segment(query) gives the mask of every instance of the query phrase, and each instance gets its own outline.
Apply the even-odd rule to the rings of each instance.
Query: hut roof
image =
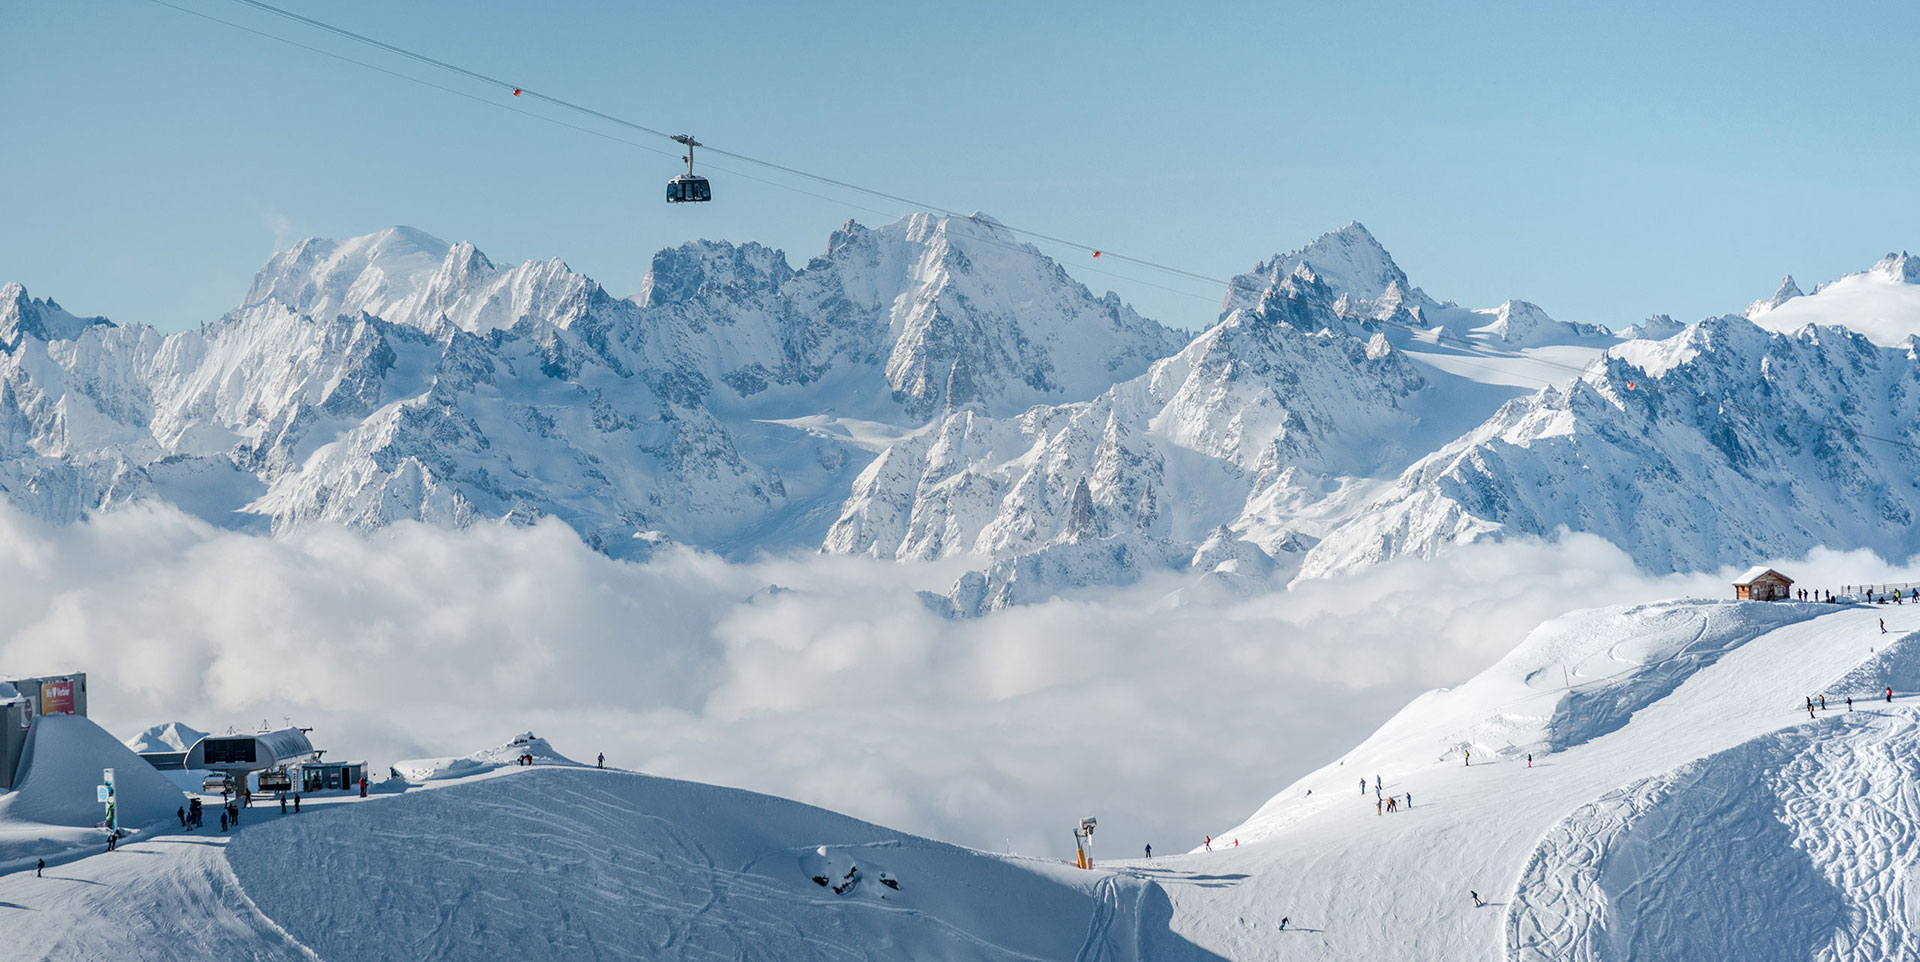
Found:
[[[1756,566],[1749,569],[1733,583],[1736,587],[1750,585],[1755,581],[1768,574],[1792,584],[1792,579],[1768,567],[1762,566]]]

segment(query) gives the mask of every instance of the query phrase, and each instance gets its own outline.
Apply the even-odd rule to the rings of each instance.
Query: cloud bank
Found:
[[[1070,855],[1068,828],[1084,815],[1099,815],[1106,854],[1133,855],[1145,843],[1173,852],[1241,819],[1289,782],[1345,751],[1422,690],[1460,682],[1507,652],[1537,623],[1576,608],[1680,596],[1729,597],[1726,576],[1647,576],[1614,546],[1591,536],[1464,547],[1437,561],[1410,559],[1257,597],[1196,597],[1173,577],[954,623],[927,612],[914,591],[947,586],[965,561],[913,566],[817,554],[736,564],[680,547],[638,564],[593,554],[562,524],[452,531],[407,523],[369,535],[324,527],[277,539],[219,531],[165,507],[117,511],[75,526],[52,528],[0,507],[0,673],[87,670],[92,715],[122,737],[171,719],[216,731],[292,721],[309,726],[332,758],[367,758],[378,771],[397,758],[465,753],[530,728],[578,758],[604,751],[617,766],[775,793],[965,845],[1030,854]],[[1920,578],[1865,553],[1820,552],[1785,567],[1809,585]]]

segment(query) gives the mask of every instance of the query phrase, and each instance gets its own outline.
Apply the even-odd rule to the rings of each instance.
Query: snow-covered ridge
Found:
[[[910,430],[950,407],[1009,414],[1036,402],[1088,398],[1178,347],[1179,337],[1108,296],[1098,299],[1032,248],[1012,241],[988,219],[917,217],[872,230],[851,223],[833,235],[827,252],[797,272],[766,247],[700,242],[660,254],[638,300],[617,298],[555,259],[501,268],[476,249],[402,227],[341,241],[310,239],[268,261],[239,309],[216,324],[175,335],[75,318],[11,285],[0,300],[0,490],[39,516],[60,522],[141,499],[169,500],[219,525],[285,530],[320,521],[373,528],[405,519],[452,525],[559,517],[595,546],[620,555],[650,550],[634,533],[653,529],[678,542],[745,551],[819,543],[823,506],[838,502],[870,450],[839,437],[776,426],[827,411]]]
[[[1895,307],[1920,297],[1913,259],[1900,254],[1801,297],[1788,281],[1753,325],[1719,317],[1686,328],[1659,314],[1617,337],[1598,325],[1558,320],[1527,300],[1474,310],[1427,296],[1362,225],[1352,224],[1236,277],[1217,324],[1189,340],[1088,289],[989,219],[916,216],[873,230],[849,222],[802,268],[763,245],[700,241],[659,253],[638,296],[618,298],[556,259],[500,266],[476,249],[401,227],[343,241],[309,240],[271,259],[236,312],[202,329],[172,335],[75,316],[10,284],[0,295],[0,492],[40,517],[63,522],[126,503],[163,499],[224,527],[284,531],[311,524],[563,522],[602,551],[641,556],[668,542],[737,553],[808,547],[902,559],[986,555],[988,567],[937,603],[956,613],[1174,570],[1238,591],[1491,536],[1600,532],[1655,570],[1717,565],[1731,552],[1904,545],[1914,498],[1886,457],[1824,456],[1805,422],[1902,437],[1911,364]],[[1735,522],[1725,500],[1689,501],[1703,491],[1782,504],[1780,484],[1821,509],[1755,525]],[[1635,403],[1676,372],[1716,406]],[[1768,426],[1729,412],[1783,410],[1788,421]],[[1579,385],[1571,371],[1611,355]]]
[[[1811,294],[1802,294],[1789,275],[1772,298],[1756,302],[1747,309],[1746,316],[1767,329],[1789,333],[1808,324],[1846,326],[1885,346],[1903,346],[1908,338],[1920,334],[1920,258],[1901,252],[1887,254],[1868,269],[1817,286]]]

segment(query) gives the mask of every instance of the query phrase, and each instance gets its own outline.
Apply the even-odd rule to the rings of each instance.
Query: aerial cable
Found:
[[[515,97],[524,96],[657,137],[672,140],[676,135],[512,82],[285,9],[259,0],[233,0],[233,2],[434,67],[509,91]],[[708,152],[828,185],[950,217],[968,217],[965,213],[940,205],[928,203],[718,147],[703,145]],[[1018,227],[1001,224],[1008,232],[1090,253],[1109,259],[1118,260],[1215,285],[1232,286],[1230,281]]]
[[[233,0],[233,2],[505,90],[513,97],[527,97],[649,135],[675,141],[676,135],[362,34],[258,0]],[[176,5],[166,0],[151,0],[160,5],[416,83],[659,154],[678,155],[536,113],[525,111],[462,91]],[[1094,258],[1122,261],[1229,290],[1255,290],[1237,278],[1223,279],[1032,230],[999,223],[1008,233],[1085,252]],[[944,216],[971,220],[970,214],[747,155],[702,144],[706,151],[768,169]],[[1432,334],[1435,343],[1447,342],[1484,357],[1526,361],[1571,372],[1576,379],[1584,377],[1593,366],[1579,367],[1498,349],[1439,328],[1426,328],[1393,319],[1375,319],[1421,334]],[[1698,399],[1748,412],[1834,430],[1863,439],[1919,450],[1920,444],[1863,432],[1836,422],[1824,422],[1751,407],[1732,400],[1693,392]],[[726,172],[754,181],[836,203],[845,202],[735,171]],[[1301,296],[1266,289],[1258,292],[1310,306],[1322,306]],[[1122,277],[1166,291],[1196,297],[1200,295]],[[1627,381],[1628,390],[1638,390],[1638,381]],[[976,239],[1013,247],[989,237]],[[884,216],[887,212],[862,208]]]

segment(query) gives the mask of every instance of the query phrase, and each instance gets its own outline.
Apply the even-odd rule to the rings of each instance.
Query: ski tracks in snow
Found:
[[[1773,733],[1611,792],[1573,812],[1548,832],[1523,868],[1503,933],[1510,962],[1699,958],[1782,959],[1857,962],[1914,957],[1920,916],[1920,724],[1911,713],[1861,710]]]

